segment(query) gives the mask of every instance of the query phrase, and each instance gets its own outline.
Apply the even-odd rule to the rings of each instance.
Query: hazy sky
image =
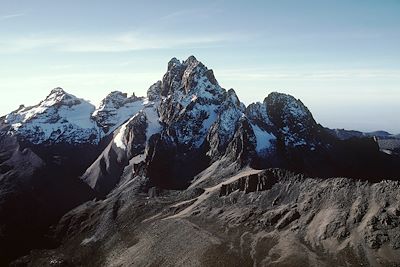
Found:
[[[310,109],[318,122],[329,127],[353,129],[368,131],[380,129],[400,133],[400,0],[290,1],[283,0],[275,1],[117,1],[80,1],[0,0],[0,114],[5,114],[17,108],[19,104],[32,105],[44,98],[52,88],[60,86],[69,92],[89,100],[96,104],[113,89],[143,95],[151,84],[160,79],[166,70],[167,61],[173,57],[184,59],[193,54],[214,72],[220,84],[226,88],[234,88],[242,101],[247,104],[262,100],[271,90],[289,93],[302,100]]]

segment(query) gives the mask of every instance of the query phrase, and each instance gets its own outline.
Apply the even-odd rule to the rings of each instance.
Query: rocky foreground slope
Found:
[[[399,259],[398,240],[398,198],[400,167],[400,155],[383,150],[377,136],[330,130],[318,124],[307,107],[293,96],[274,92],[269,94],[263,101],[244,106],[233,89],[226,90],[219,85],[212,71],[192,56],[184,61],[171,60],[163,77],[149,88],[146,97],[129,96],[119,92],[111,92],[97,108],[59,88],[54,89],[46,99],[34,107],[22,107],[0,119],[0,219],[0,234],[0,263],[6,264],[20,256],[30,254],[13,262],[35,266],[117,266],[124,265],[153,266],[224,265],[228,266],[265,265],[291,266],[295,264],[319,266],[396,265]]]
[[[222,266],[397,266],[400,261],[400,205],[400,182],[384,181],[375,184],[344,178],[319,179],[306,177],[277,169],[259,170],[245,169],[231,176],[215,170],[209,170],[212,174],[205,172],[198,178],[227,175],[222,183],[201,183],[182,191],[154,191],[149,195],[135,190],[134,181],[123,184],[105,200],[89,202],[65,215],[54,230],[54,234],[62,241],[61,247],[53,250],[34,251],[27,257],[20,259],[18,263],[30,262],[33,266]]]

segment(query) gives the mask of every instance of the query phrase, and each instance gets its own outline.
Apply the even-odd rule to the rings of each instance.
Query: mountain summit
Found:
[[[78,98],[70,94],[66,93],[63,89],[58,87],[52,90],[46,98],[37,105],[30,107],[22,107],[6,116],[4,122],[10,124],[10,132],[17,134],[24,139],[34,144],[48,143],[48,144],[64,142],[71,143],[99,143],[99,130],[89,116],[94,112],[95,107],[87,101]]]

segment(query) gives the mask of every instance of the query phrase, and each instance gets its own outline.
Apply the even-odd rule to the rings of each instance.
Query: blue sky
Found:
[[[97,104],[111,90],[118,90],[143,96],[150,85],[161,78],[166,69],[167,62],[173,57],[184,59],[193,54],[206,65],[213,69],[220,84],[226,88],[234,88],[242,101],[247,104],[262,100],[269,92],[274,91],[289,93],[302,100],[310,109],[318,122],[329,127],[369,131],[381,129],[400,134],[400,0],[372,1],[367,0],[351,1],[287,1],[117,1],[54,1],[0,0],[0,114],[5,114],[17,108],[19,104],[32,105],[44,98],[53,87],[61,86],[67,91]]]

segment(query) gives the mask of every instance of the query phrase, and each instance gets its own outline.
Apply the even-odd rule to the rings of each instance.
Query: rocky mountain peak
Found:
[[[190,56],[184,61],[183,62],[184,65],[192,65],[200,63],[202,63],[198,61],[195,56],[192,55]]]
[[[181,62],[173,58],[169,64],[168,69],[161,82],[155,84],[150,88],[148,93],[152,99],[157,99],[156,94],[160,92],[162,100],[159,107],[160,117],[161,121],[167,125],[168,131],[178,143],[190,147],[198,147],[202,144],[209,129],[216,120],[220,109],[226,99],[226,90],[220,87],[211,71],[193,56]]]
[[[150,86],[150,87],[147,92],[147,96],[150,102],[151,101],[155,101],[160,100],[162,88],[162,81],[157,81],[157,82]]]
[[[227,100],[233,104],[240,109],[242,109],[244,112],[245,107],[243,103],[241,103],[235,91],[232,88],[227,91]]]
[[[137,101],[139,98],[135,96],[134,92],[131,97],[128,97],[127,93],[123,93],[119,91],[113,91],[104,98],[101,102],[99,106],[99,109],[113,108],[118,108],[122,106],[127,103]]]
[[[119,91],[113,91],[104,98],[101,102],[98,108],[93,112],[92,117],[99,127],[103,130],[104,134],[108,135],[123,123],[143,108],[144,98],[136,97],[134,93],[129,98],[126,93],[123,93]]]
[[[50,93],[40,104],[40,106],[47,107],[53,106],[58,105],[56,106],[66,105],[70,106],[79,104],[82,102],[76,97],[66,92],[60,87],[55,87],[57,88],[52,89]]]
[[[186,67],[182,79],[184,90],[186,94],[197,87],[197,85],[205,84],[210,89],[217,89],[211,87],[215,86],[219,89],[218,83],[214,76],[213,71],[208,69],[206,66],[199,61],[193,56],[192,56],[185,60],[183,64]],[[210,90],[208,91],[212,93],[214,91]]]
[[[270,120],[277,129],[277,134],[280,135],[282,140],[284,140],[285,144],[291,146],[295,146],[312,145],[315,140],[318,126],[308,108],[299,100],[290,95],[276,92],[271,93],[263,100]]]
[[[37,105],[29,107],[21,107],[17,110],[7,115],[5,122],[11,125],[10,134],[17,134],[21,139],[26,140],[34,144],[48,143],[49,144],[64,142],[71,143],[97,143],[99,139],[98,133],[94,123],[90,117],[95,107],[86,100],[80,99],[73,95],[66,93],[62,88],[58,87],[53,89],[47,97]]]
[[[175,68],[182,65],[182,63],[177,58],[173,57],[168,63],[168,67],[167,70],[169,71],[173,68]]]
[[[169,61],[167,71],[163,77],[160,92],[162,96],[167,97],[175,92],[179,92],[185,94],[191,94],[196,93],[196,89],[199,89],[198,86],[208,88],[210,93],[217,93],[213,91],[214,87],[220,88],[215,78],[212,70],[207,69],[207,67],[199,61],[193,56],[191,56],[182,62],[174,58]]]
[[[60,87],[56,87],[54,88],[50,91],[50,95],[55,94],[65,94],[67,93],[63,90],[64,89]]]
[[[311,113],[305,105],[299,100],[290,95],[276,92],[272,92],[265,98],[264,102],[269,108],[271,110],[277,111],[281,116],[288,117],[295,117],[299,119],[304,119],[312,117]]]

